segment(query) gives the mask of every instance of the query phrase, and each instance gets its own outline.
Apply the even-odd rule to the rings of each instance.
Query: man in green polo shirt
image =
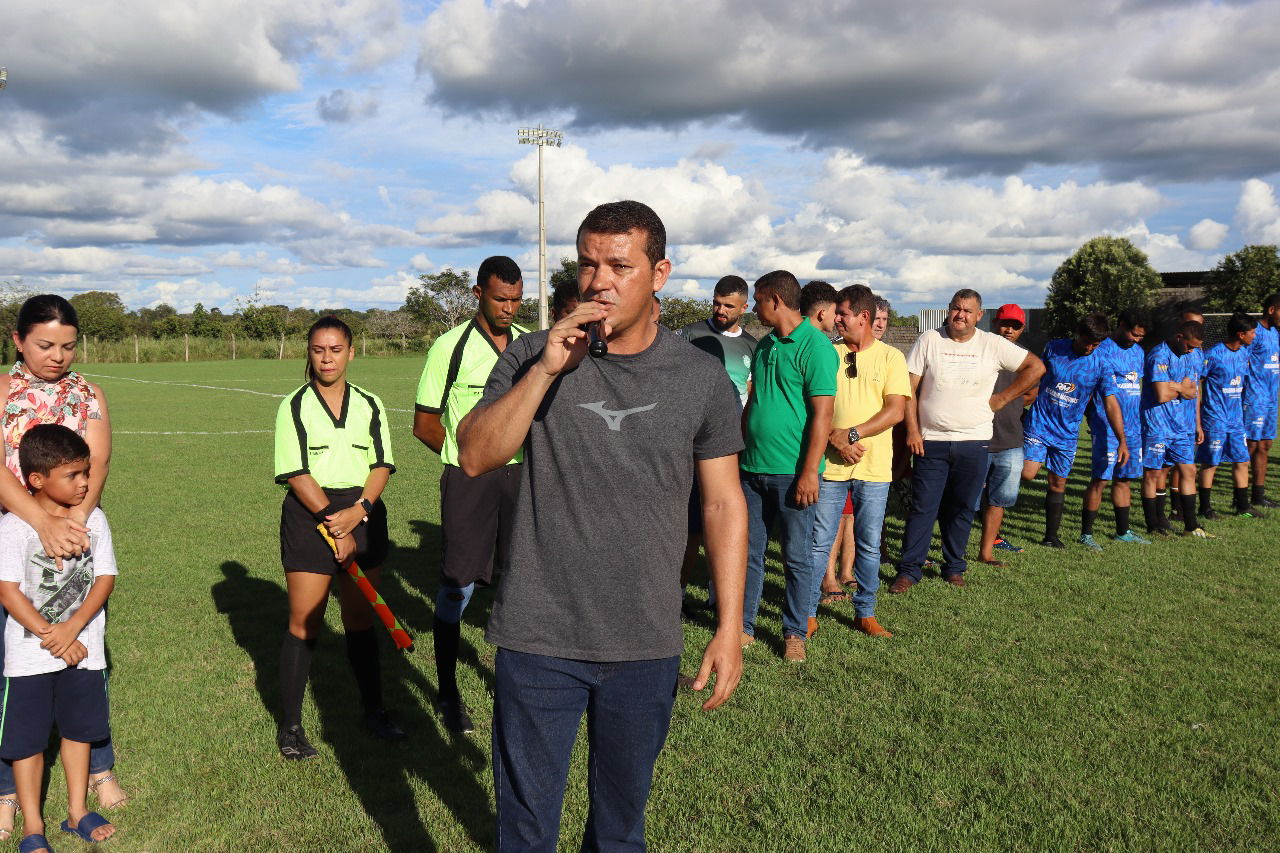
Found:
[[[444,468],[440,481],[442,538],[441,577],[435,604],[433,633],[438,681],[438,708],[445,728],[454,733],[470,733],[474,728],[457,686],[456,673],[460,636],[460,621],[477,583],[490,584],[495,561],[505,561],[521,472],[519,452],[505,467],[471,478],[459,468],[456,426],[480,399],[493,366],[512,340],[526,331],[513,322],[522,300],[522,274],[516,262],[506,256],[493,256],[481,263],[473,291],[480,305],[474,317],[442,335],[432,345],[418,386],[413,435],[441,457]]]
[[[780,270],[766,274],[755,283],[755,313],[760,321],[774,330],[758,343],[752,362],[752,390],[743,416],[745,448],[740,460],[742,482],[748,510],[749,542],[743,625],[743,645],[754,642],[755,622],[764,583],[764,558],[771,526],[779,522],[786,591],[782,617],[786,660],[804,662],[812,584],[812,536],[825,448],[830,433],[838,358],[830,341],[799,312],[801,287],[793,274]]]

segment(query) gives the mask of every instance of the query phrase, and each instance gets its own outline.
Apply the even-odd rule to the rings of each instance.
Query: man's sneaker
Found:
[[[1102,552],[1103,548],[1094,538],[1091,534],[1081,534],[1077,540],[1078,543],[1095,552]]]
[[[922,562],[922,568],[927,569],[938,569],[940,564],[931,559],[927,558]]]
[[[363,725],[375,738],[390,741],[397,741],[406,739],[407,735],[391,717],[385,709],[379,709],[365,714],[363,718]]]
[[[1255,501],[1251,500],[1251,506],[1267,509],[1273,509],[1280,508],[1280,503],[1277,502],[1265,497]]]
[[[459,697],[450,699],[438,699],[437,704],[437,709],[441,717],[441,721],[446,730],[454,734],[466,734],[474,732],[474,725],[469,715],[465,705]]]
[[[1213,521],[1219,520],[1222,517],[1211,507],[1206,510],[1198,514],[1200,518]]]
[[[1151,544],[1151,541],[1137,534],[1130,529],[1121,534],[1112,537],[1114,541],[1136,544],[1142,544],[1144,545]]]
[[[797,636],[786,636],[785,641],[784,653],[783,657],[785,661],[798,663],[807,661],[806,651],[804,638]]]
[[[1045,537],[1040,543],[1041,546],[1059,549],[1065,549],[1066,545],[1057,537]]]
[[[1192,537],[1206,539],[1214,539],[1219,538],[1213,534],[1209,533],[1202,527],[1198,527],[1193,530],[1183,532],[1183,537]]]
[[[1024,553],[1025,549],[1010,542],[1006,539],[1002,537],[998,537],[993,544],[993,549],[1008,551],[1012,553]]]
[[[319,753],[309,742],[301,725],[296,724],[286,728],[282,728],[278,731],[277,742],[280,753],[286,760],[303,760],[316,757]]]
[[[1256,508],[1251,505],[1248,509],[1243,510],[1239,510],[1234,513],[1235,517],[1246,519],[1262,519],[1266,517],[1266,515]]]

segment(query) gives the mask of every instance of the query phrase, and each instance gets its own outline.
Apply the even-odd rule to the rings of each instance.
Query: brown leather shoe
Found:
[[[948,583],[956,587],[965,587],[966,583],[962,574],[947,574],[943,579]]]
[[[892,638],[892,633],[883,628],[878,622],[874,616],[870,617],[855,617],[855,626],[857,630],[874,638]]]
[[[806,639],[810,639],[817,633],[819,625],[817,618],[810,617],[808,620],[807,625]]]
[[[912,579],[904,575],[899,575],[893,579],[889,587],[889,592],[896,595],[906,593],[916,582]]]
[[[783,658],[789,662],[805,662],[807,658],[804,638],[796,636],[786,636],[785,641],[784,653]]]
[[[745,631],[741,633],[741,646],[744,650],[748,647],[755,643],[754,635],[748,634]]]

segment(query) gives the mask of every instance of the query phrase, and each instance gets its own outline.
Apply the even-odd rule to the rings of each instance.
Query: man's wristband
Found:
[[[322,523],[326,521],[326,517],[340,511],[340,508],[336,507],[333,503],[330,503],[319,511],[312,513],[313,517],[317,522]]]

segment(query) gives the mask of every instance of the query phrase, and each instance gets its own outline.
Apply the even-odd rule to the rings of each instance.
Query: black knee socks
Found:
[[[1234,508],[1237,513],[1249,512],[1250,502],[1249,487],[1245,487],[1235,487],[1233,492],[1234,498]]]
[[[1165,527],[1169,526],[1166,521],[1166,504],[1168,492],[1162,491],[1158,491],[1155,497],[1155,507],[1159,524]]]
[[[1099,509],[1082,509],[1081,531],[1082,535],[1092,535],[1094,524],[1099,513]]]
[[[1115,506],[1114,510],[1116,535],[1122,535],[1130,529],[1130,518],[1131,506]]]
[[[1251,502],[1255,504],[1261,504],[1265,498],[1265,485],[1252,485],[1252,491]]]
[[[309,672],[310,662],[316,643],[315,639],[303,640],[286,631],[280,653],[280,684],[282,711],[280,724],[285,728],[300,724],[302,703]]]
[[[1198,511],[1200,515],[1205,515],[1211,508],[1211,502],[1212,488],[1198,487],[1199,503],[1199,507]]]
[[[1048,491],[1045,499],[1046,519],[1046,527],[1045,540],[1057,539],[1063,514],[1065,497],[1064,493]]]
[[[1184,529],[1189,532],[1194,530],[1199,526],[1196,514],[1196,496],[1194,493],[1186,494],[1179,493],[1182,510],[1182,517],[1184,524]]]
[[[433,621],[433,635],[439,696],[443,699],[456,699],[459,694],[456,679],[456,671],[460,641],[460,624],[447,622],[437,617]]]
[[[383,707],[381,684],[380,662],[376,629],[370,629],[346,632],[346,643],[348,659],[361,696],[362,703],[366,712],[378,711]]]

